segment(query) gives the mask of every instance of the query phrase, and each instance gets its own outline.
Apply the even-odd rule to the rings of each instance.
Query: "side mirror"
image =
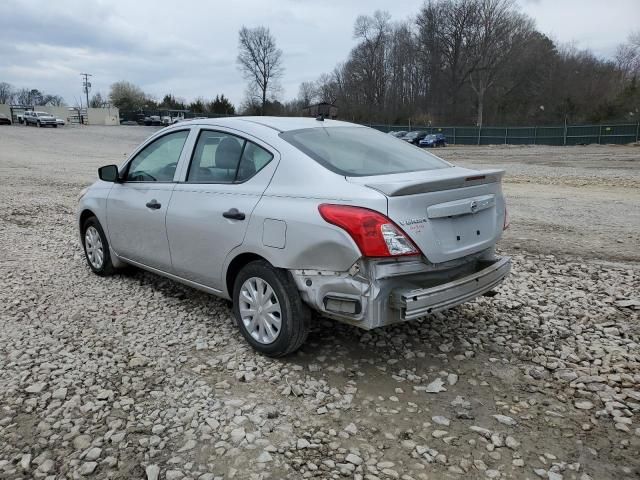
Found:
[[[108,182],[118,182],[119,178],[118,167],[115,165],[108,165],[102,167],[98,169],[98,176],[100,180]]]

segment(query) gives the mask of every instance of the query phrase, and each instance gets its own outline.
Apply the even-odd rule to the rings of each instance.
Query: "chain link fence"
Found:
[[[468,145],[495,145],[499,144],[518,145],[556,145],[615,144],[626,144],[640,141],[640,122],[635,123],[590,125],[537,126],[527,127],[474,127],[403,125],[362,124],[386,133],[392,131],[424,131],[430,134],[441,133],[445,135],[449,144]],[[163,116],[168,114],[168,110],[149,110],[145,111],[120,111],[121,121],[129,120],[143,124],[144,119],[152,115]],[[235,115],[215,114],[207,114],[185,111],[180,116],[185,119],[197,117],[219,118]]]
[[[441,133],[445,135],[449,144],[472,145],[494,145],[498,144],[521,145],[560,145],[611,144],[626,144],[640,141],[640,122],[636,123],[589,125],[541,126],[527,127],[440,127],[413,125],[392,125],[368,124],[366,125],[384,132],[395,131],[424,131],[430,134]]]

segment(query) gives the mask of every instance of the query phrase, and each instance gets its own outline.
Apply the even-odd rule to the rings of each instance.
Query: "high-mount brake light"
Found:
[[[345,230],[352,238],[365,257],[389,257],[413,255],[420,255],[420,251],[402,230],[383,214],[366,208],[333,204],[321,204],[318,208],[320,213],[324,220]]]

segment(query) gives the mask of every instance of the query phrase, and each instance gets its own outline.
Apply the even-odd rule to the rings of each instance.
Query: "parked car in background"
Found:
[[[408,132],[406,131],[390,131],[389,134],[397,138],[401,138],[405,136]]]
[[[88,266],[97,275],[107,275],[128,263],[233,301],[233,316],[244,337],[258,352],[277,357],[293,352],[304,343],[313,320],[309,311],[366,329],[412,320],[467,302],[499,285],[510,270],[510,258],[496,255],[495,245],[507,224],[506,204],[500,187],[504,170],[474,170],[454,166],[426,151],[410,147],[374,129],[341,121],[291,117],[236,117],[181,122],[158,131],[135,150],[121,166],[107,165],[98,170],[99,180],[81,192],[76,221]]]
[[[437,134],[432,134],[426,135],[423,139],[419,141],[419,146],[422,147],[436,148],[437,147],[446,147],[446,139],[445,134],[439,133]]]
[[[56,117],[56,124],[59,126],[63,126],[65,125],[65,121],[63,119]]]
[[[11,119],[7,116],[3,114],[0,113],[0,125],[11,125],[12,123]]]
[[[161,117],[157,115],[153,115],[145,117],[144,118],[144,125],[147,126],[159,126],[163,125]]]
[[[49,113],[40,111],[28,111],[24,113],[24,121],[27,126],[32,125],[39,127],[50,126],[57,128],[57,122],[56,117]]]
[[[405,136],[401,137],[400,138],[405,141],[414,145],[418,145],[420,140],[422,140],[427,134],[426,132],[422,131],[410,131],[412,132],[408,132]]]
[[[166,115],[162,116],[161,120],[163,125],[172,125],[184,120],[184,113],[182,112],[173,112],[168,115]]]

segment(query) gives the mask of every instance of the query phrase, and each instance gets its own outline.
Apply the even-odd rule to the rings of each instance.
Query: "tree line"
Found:
[[[630,35],[627,41],[618,47],[614,58],[610,60],[598,58],[592,52],[558,44],[536,29],[532,19],[519,11],[514,0],[427,0],[416,14],[407,21],[394,22],[388,12],[377,11],[372,15],[360,15],[355,22],[352,35],[357,42],[345,60],[313,81],[301,82],[297,98],[281,103],[279,82],[284,73],[282,53],[268,27],[242,28],[239,33],[238,66],[249,83],[242,111],[249,114],[299,115],[305,106],[319,102],[326,102],[338,106],[340,118],[365,123],[455,125],[542,124],[640,120],[640,31]]]
[[[341,118],[362,122],[480,125],[495,124],[546,124],[563,122],[639,121],[640,114],[640,32],[631,35],[626,43],[619,46],[614,60],[603,60],[589,51],[558,44],[535,28],[533,20],[520,12],[512,0],[430,0],[425,3],[412,20],[394,23],[388,13],[379,11],[370,16],[359,16],[355,22],[353,36],[358,42],[345,60],[313,82],[302,82],[297,101],[301,104],[322,101],[338,105]]]
[[[61,96],[53,94],[46,94],[38,89],[22,88],[17,89],[12,85],[6,82],[0,82],[0,104],[15,104],[39,106],[64,106],[65,104],[64,100]]]
[[[127,81],[120,81],[112,84],[110,90],[108,98],[112,105],[124,111],[132,111],[168,109],[187,110],[197,114],[221,114],[232,115],[236,113],[235,107],[225,95],[217,95],[211,101],[199,96],[192,101],[188,102],[182,98],[175,97],[173,94],[169,93],[164,96],[161,101],[157,101],[153,96],[146,93],[139,87]]]

